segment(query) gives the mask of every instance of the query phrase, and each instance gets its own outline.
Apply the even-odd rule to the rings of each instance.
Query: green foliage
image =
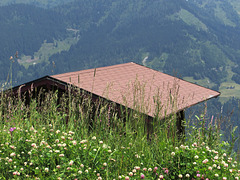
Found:
[[[186,124],[186,141],[178,141],[176,133],[176,116],[170,117],[163,121],[159,119],[154,120],[152,134],[147,138],[146,134],[145,117],[141,114],[134,112],[122,110],[120,114],[113,104],[101,101],[92,102],[91,99],[80,92],[74,95],[64,94],[61,99],[57,91],[54,93],[40,94],[36,99],[32,98],[28,104],[27,99],[13,98],[10,96],[2,93],[0,99],[0,153],[0,159],[1,163],[0,172],[0,178],[18,178],[31,179],[35,178],[54,179],[60,178],[65,179],[71,179],[75,178],[84,179],[111,179],[115,178],[129,179],[138,179],[142,178],[149,179],[178,179],[182,176],[183,179],[200,179],[203,175],[205,178],[216,179],[217,174],[220,178],[226,177],[229,179],[240,176],[239,170],[240,166],[232,149],[228,147],[227,143],[220,141],[219,127],[209,124],[207,129],[204,127],[205,123],[204,116],[196,117],[197,124],[191,125]]]

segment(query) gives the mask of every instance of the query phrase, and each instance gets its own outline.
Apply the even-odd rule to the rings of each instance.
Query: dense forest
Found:
[[[222,92],[223,101],[212,103],[216,111],[220,111],[222,106],[226,115],[225,109],[238,106],[238,99],[240,95],[240,72],[239,68],[240,64],[240,3],[235,0],[200,0],[124,0],[79,0],[57,1],[53,0],[37,1],[6,0],[0,2],[0,51],[0,82],[5,83],[9,73],[13,74],[13,85],[17,85],[43,76],[84,69],[110,65],[131,61],[139,63],[160,71],[183,78],[190,77],[193,82]],[[14,61],[9,61],[9,57],[14,55],[17,50],[19,55]],[[37,61],[44,55],[44,51],[49,51],[47,59]],[[234,121],[238,121],[238,115],[232,114]],[[31,57],[29,61],[22,61],[27,56]],[[234,100],[230,96],[235,96]]]

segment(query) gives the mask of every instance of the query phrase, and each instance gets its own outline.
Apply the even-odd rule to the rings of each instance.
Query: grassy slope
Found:
[[[0,6],[4,6],[5,5],[18,3],[31,4],[37,5],[42,7],[46,7],[47,8],[59,5],[73,1],[74,0],[1,0],[0,2]]]

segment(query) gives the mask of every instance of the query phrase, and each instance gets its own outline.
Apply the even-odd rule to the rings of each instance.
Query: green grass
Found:
[[[25,68],[27,68],[31,65],[43,62],[50,62],[53,60],[49,59],[52,55],[59,53],[63,51],[68,51],[72,45],[76,44],[78,42],[79,38],[75,36],[71,36],[73,37],[69,37],[61,41],[62,40],[54,40],[54,42],[52,43],[47,43],[45,40],[41,47],[38,51],[34,53],[33,57],[32,57],[28,55],[21,55],[21,58],[18,60],[19,64],[24,65]]]
[[[121,179],[199,179],[202,177],[212,179],[223,179],[223,177],[230,179],[238,178],[240,175],[240,170],[239,159],[232,150],[234,143],[234,136],[232,137],[233,142],[227,142],[221,141],[219,125],[220,119],[213,120],[211,123],[207,123],[205,116],[198,117],[186,122],[186,135],[178,139],[176,132],[176,116],[168,117],[164,122],[159,119],[154,119],[152,125],[152,132],[148,138],[144,115],[133,111],[121,111],[121,113],[115,109],[115,105],[100,101],[93,103],[90,99],[80,92],[73,95],[65,94],[57,104],[58,100],[57,92],[45,94],[41,101],[41,93],[36,99],[32,99],[29,105],[25,105],[25,99],[13,98],[2,93],[0,99],[0,159],[1,163],[0,172],[0,179]]]

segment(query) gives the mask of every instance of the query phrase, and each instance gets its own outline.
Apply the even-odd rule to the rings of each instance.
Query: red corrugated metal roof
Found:
[[[149,115],[150,116],[155,116],[157,111],[162,116],[168,115],[179,111],[201,102],[220,95],[220,93],[198,85],[182,80],[177,78],[132,62],[130,63],[122,64],[111,66],[85,70],[61,74],[52,76],[52,77],[65,82],[71,84],[109,100],[123,105]]]

